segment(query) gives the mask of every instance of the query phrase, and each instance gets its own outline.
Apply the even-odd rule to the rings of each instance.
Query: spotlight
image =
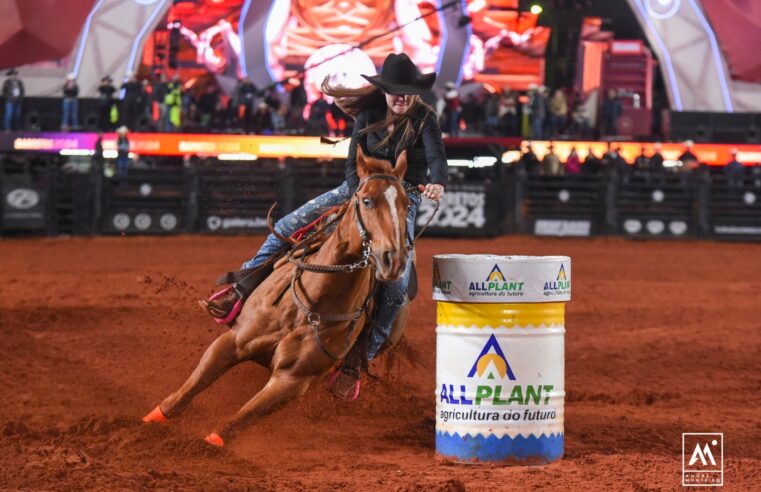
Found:
[[[540,15],[543,11],[543,9],[541,5],[537,4],[532,4],[529,10],[531,14],[536,15]]]

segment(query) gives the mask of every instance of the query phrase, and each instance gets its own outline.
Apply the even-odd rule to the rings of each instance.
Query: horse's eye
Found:
[[[371,199],[367,198],[363,198],[362,201],[363,205],[366,207],[371,208],[373,207],[373,203]]]

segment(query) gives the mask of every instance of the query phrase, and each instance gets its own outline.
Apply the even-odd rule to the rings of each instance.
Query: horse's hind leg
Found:
[[[255,418],[267,415],[282,407],[294,399],[300,397],[306,392],[313,378],[309,377],[294,377],[285,371],[274,373],[266,385],[248,402],[237,412],[235,416],[222,426],[220,430],[206,438],[208,442],[218,445],[224,445],[224,440],[230,438],[243,427],[251,423]]]
[[[175,416],[183,410],[197,394],[210,385],[230,368],[243,360],[245,356],[237,347],[235,338],[237,332],[230,330],[221,335],[207,348],[198,365],[186,382],[176,391],[162,401],[159,407],[164,416],[169,417]]]

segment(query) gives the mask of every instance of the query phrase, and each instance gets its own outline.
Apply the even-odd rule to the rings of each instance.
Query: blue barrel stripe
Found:
[[[533,462],[549,462],[562,458],[564,447],[564,437],[563,433],[536,436],[532,435],[526,437],[519,435],[513,438],[507,435],[500,437],[493,435],[485,437],[481,435],[473,436],[469,435],[461,436],[457,433],[436,432],[436,452],[440,455],[466,461],[496,461],[511,460]]]

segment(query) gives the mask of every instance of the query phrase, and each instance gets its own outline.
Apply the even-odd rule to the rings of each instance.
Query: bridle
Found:
[[[373,266],[369,260],[372,253],[372,240],[362,217],[359,196],[359,191],[371,180],[384,180],[399,184],[408,192],[417,189],[405,187],[400,179],[394,175],[382,174],[373,174],[362,179],[359,183],[352,199],[355,212],[355,221],[362,244],[362,249],[359,261],[353,263],[337,265],[324,265],[307,263],[293,254],[301,248],[305,253],[309,246],[309,241],[302,241],[303,248],[296,247],[287,254],[286,258],[288,262],[296,266],[291,278],[290,287],[295,304],[305,315],[308,323],[312,329],[320,349],[328,357],[337,361],[344,357],[350,348],[350,340],[357,327],[357,323],[361,316],[367,313],[378,284],[373,274],[372,286],[369,290],[366,298],[357,310],[343,314],[321,314],[311,310],[299,297],[296,289],[296,285],[304,271],[316,273],[349,273]],[[330,322],[342,322],[349,321],[351,325],[345,337],[342,354],[336,355],[325,347],[321,338],[319,329],[323,321]],[[407,253],[412,250],[415,242],[429,225],[437,210],[439,205],[437,200],[436,209],[429,220],[406,248]],[[325,227],[329,226],[341,219],[342,215],[332,219]]]

